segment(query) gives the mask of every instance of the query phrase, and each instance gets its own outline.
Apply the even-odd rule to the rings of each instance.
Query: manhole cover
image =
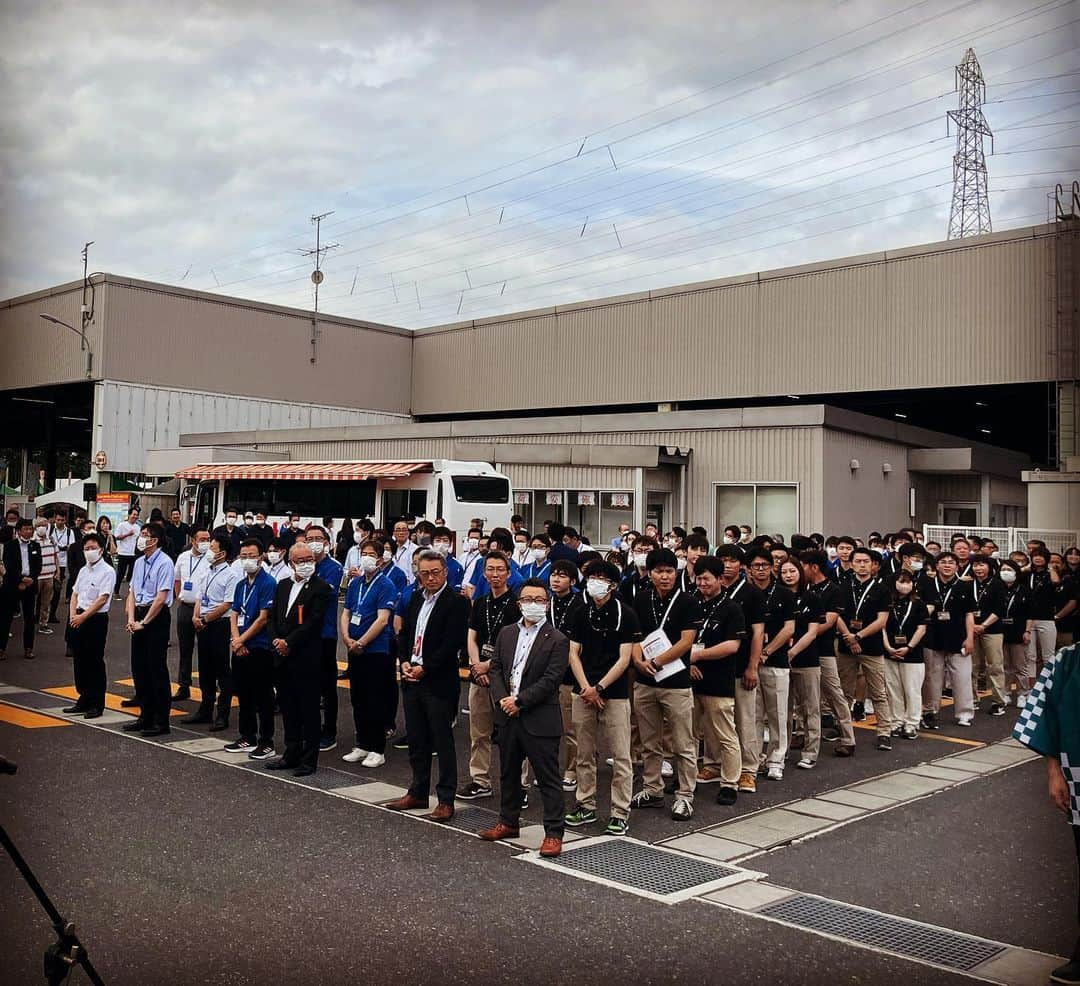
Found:
[[[760,908],[757,913],[809,929],[826,933],[954,969],[969,970],[1002,952],[1003,946],[971,938],[948,930],[929,927],[899,917],[874,913],[843,903],[802,895],[796,895]]]
[[[461,808],[455,808],[455,813],[449,824],[453,828],[473,833],[478,833],[495,825],[499,819],[498,813],[478,806],[468,806]]]

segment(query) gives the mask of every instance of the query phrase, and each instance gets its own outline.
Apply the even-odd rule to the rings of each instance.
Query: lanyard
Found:
[[[543,578],[544,573],[550,568],[550,562],[546,562],[540,569],[533,572],[530,577],[539,579]]]
[[[724,593],[726,598],[734,601],[740,591],[742,590],[746,583],[746,579],[743,577],[733,589],[729,588]]]
[[[269,573],[277,580],[278,573],[287,565],[284,561],[280,561],[269,569]]]
[[[215,583],[219,575],[229,570],[229,566],[225,564],[220,567],[216,573],[211,568],[211,576],[204,591],[204,597],[207,601],[209,605],[209,592],[211,588]]]
[[[564,600],[557,596],[552,596],[551,609],[553,621],[556,629],[561,631],[569,612],[574,596],[571,591]]]
[[[672,607],[677,599],[682,593],[682,589],[677,589],[673,594],[663,615],[657,624],[657,630],[663,629],[671,612]],[[655,595],[651,601],[651,606],[654,619],[658,617],[655,606],[657,599]]]
[[[247,612],[247,608],[249,600],[256,586],[257,579],[250,584],[246,586],[247,591],[242,590],[243,597],[242,599],[241,608],[245,615],[249,615]]]
[[[204,558],[204,555],[199,555],[192,565],[193,556],[189,556],[189,574],[188,576],[189,582],[192,577],[193,573],[201,564]]]
[[[144,564],[143,575],[141,583],[141,588],[144,595],[147,591],[147,586],[151,581],[153,577],[153,562],[149,559],[144,559]],[[157,555],[156,551],[154,556],[156,560]]]
[[[981,613],[983,601],[990,590],[990,581],[988,577],[986,582],[981,586],[977,586],[977,597],[976,604],[977,608]]]
[[[855,609],[853,615],[853,619],[858,620],[861,608],[865,601],[869,593],[874,587],[876,583],[872,579],[868,581],[867,586],[862,595],[856,603],[856,584],[853,582],[851,589],[852,600],[855,605]]]
[[[899,615],[899,609],[897,608],[894,612],[898,622],[898,635],[904,635],[904,627],[910,615],[913,605],[913,601],[908,601],[907,608],[902,618]]]
[[[1005,612],[1005,617],[1008,618],[1009,614],[1018,594],[1019,594],[1016,590],[1008,594]]]
[[[705,617],[698,640],[703,640],[709,629],[718,626],[719,620],[712,619],[718,610],[722,609],[722,605],[725,601],[723,594],[718,594],[713,600],[709,601],[702,599],[701,604],[705,611]]]
[[[365,599],[375,585],[384,576],[380,571],[371,582],[367,585],[366,590],[363,584],[359,587],[359,599],[358,606],[362,607]]]
[[[520,658],[516,652],[511,671],[511,680],[517,675],[531,653],[531,649],[535,642],[542,624],[538,624],[531,630],[532,638],[528,647],[521,649],[519,636],[519,645],[517,649],[521,654]],[[523,626],[519,631],[519,634],[526,634],[525,630]]]
[[[937,576],[935,576],[935,583],[940,599],[940,607],[942,611],[946,610],[950,596],[958,583],[958,580],[954,580],[943,597],[941,596],[942,588],[941,584]]]
[[[771,585],[765,601],[767,611],[771,603],[778,585],[778,582],[774,579],[771,583]]]
[[[591,628],[604,636],[612,627],[605,627],[602,620],[599,626],[594,619],[594,613],[600,613],[607,608],[607,604],[599,609],[590,602],[585,604],[588,606],[588,617]],[[616,624],[613,629],[617,632],[621,629],[622,613],[621,602],[617,596],[612,596],[616,606],[617,616]]]
[[[492,612],[495,606],[494,597],[490,595],[488,597],[488,603],[485,610],[485,623],[487,632],[485,643],[492,643],[494,627],[501,623],[512,594],[508,592],[503,595],[502,602],[498,604],[499,608],[497,617],[493,622],[492,617]]]
[[[400,561],[404,553],[408,550],[409,542],[405,542],[397,551],[394,559],[396,563]]]

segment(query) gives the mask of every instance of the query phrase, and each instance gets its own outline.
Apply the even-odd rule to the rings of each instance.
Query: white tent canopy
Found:
[[[86,506],[85,484],[91,481],[83,479],[49,493],[36,496],[33,504],[35,508],[53,504],[72,504],[80,506]]]

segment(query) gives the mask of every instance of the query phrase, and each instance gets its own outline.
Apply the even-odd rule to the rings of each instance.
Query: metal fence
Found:
[[[995,541],[1002,556],[1014,551],[1026,551],[1027,543],[1032,540],[1044,541],[1049,551],[1064,552],[1067,548],[1080,544],[1080,532],[1073,530],[1056,530],[1029,528],[1011,528],[970,527],[943,525],[923,525],[924,541],[935,541],[947,548],[952,537],[958,533],[966,537],[974,536]]]

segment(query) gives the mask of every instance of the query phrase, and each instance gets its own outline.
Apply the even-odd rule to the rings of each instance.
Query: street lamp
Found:
[[[92,370],[93,353],[88,340],[86,336],[85,331],[81,331],[68,323],[51,315],[44,313],[39,313],[39,317],[51,323],[64,327],[79,336],[81,345],[81,350],[87,352],[87,362],[86,375],[87,379],[91,378]]]

